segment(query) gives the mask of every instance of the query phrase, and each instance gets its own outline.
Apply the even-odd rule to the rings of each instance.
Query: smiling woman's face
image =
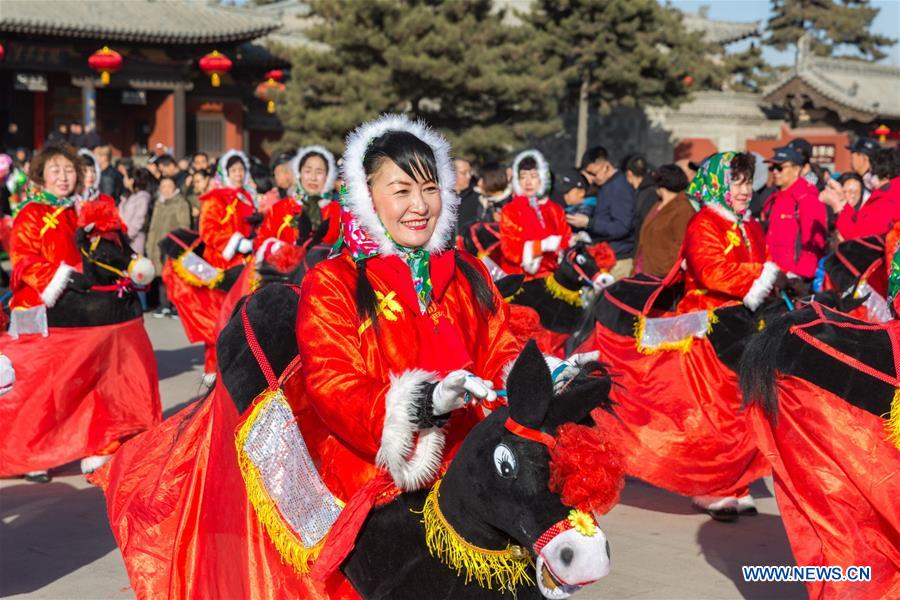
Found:
[[[409,176],[393,161],[385,159],[369,180],[369,186],[375,209],[389,236],[399,245],[411,248],[420,248],[426,245],[431,238],[442,209],[442,203],[440,190],[436,182],[429,180],[418,180]]]

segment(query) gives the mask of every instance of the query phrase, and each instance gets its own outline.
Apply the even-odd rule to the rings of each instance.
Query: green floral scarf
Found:
[[[35,185],[28,185],[25,190],[25,198],[13,210],[13,218],[27,205],[33,203],[38,203],[43,204],[57,208],[62,207],[68,207],[74,205],[74,197],[69,197],[59,198],[50,192],[39,190]]]
[[[699,211],[702,206],[717,206],[734,215],[737,227],[745,243],[750,247],[750,243],[744,230],[743,221],[748,214],[748,210],[740,213],[735,211],[730,198],[731,175],[732,171],[730,165],[736,153],[732,151],[726,151],[712,156],[704,162],[691,182],[686,192],[687,196],[695,210]]]
[[[413,249],[394,244],[401,252],[403,257],[410,269],[419,304],[420,310],[424,315],[429,305],[431,300],[433,286],[430,271],[430,253],[423,248]]]

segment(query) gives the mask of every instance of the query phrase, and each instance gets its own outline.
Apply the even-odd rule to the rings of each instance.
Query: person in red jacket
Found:
[[[314,230],[327,220],[329,224],[328,231],[321,242],[330,245],[337,241],[340,231],[340,203],[332,200],[334,184],[337,177],[337,169],[333,154],[321,146],[309,146],[299,150],[297,155],[291,162],[296,184],[291,194],[275,203],[267,213],[258,233],[256,259],[258,263],[264,260],[283,244],[295,244],[298,237],[297,220],[301,214],[306,214]]]
[[[559,251],[568,247],[572,233],[562,208],[548,199],[551,184],[549,167],[543,155],[536,150],[525,150],[514,159],[512,185],[514,197],[501,211],[500,230],[501,267],[507,274],[524,273],[527,279],[545,277],[553,273],[557,267]]]
[[[52,307],[67,290],[86,291],[90,285],[81,273],[81,255],[75,242],[75,232],[77,228],[77,216],[74,206],[76,192],[82,185],[81,160],[73,148],[66,145],[45,147],[32,161],[30,168],[30,183],[26,189],[24,201],[18,205],[11,231],[10,256],[13,271],[11,284],[12,296],[10,303],[13,324],[23,316],[19,311],[41,307]]]
[[[713,156],[706,160],[688,188],[688,197],[700,204],[701,210],[690,220],[684,239],[682,252],[685,260],[685,295],[677,307],[680,313],[712,309],[730,303],[742,302],[751,310],[755,310],[776,285],[780,272],[777,265],[769,259],[761,226],[750,215],[748,209],[751,196],[755,160],[749,154],[725,152]]]
[[[762,218],[767,226],[766,239],[771,257],[781,270],[808,279],[814,277],[819,259],[825,254],[827,242],[827,210],[818,198],[818,189],[801,176],[804,159],[797,150],[789,146],[775,148],[773,156],[769,161],[777,191],[769,197],[763,207]]]
[[[896,221],[900,221],[900,173],[897,166],[896,149],[879,149],[872,153],[870,161],[873,186],[873,190],[870,196],[855,207],[848,203],[839,193],[840,188],[832,185],[821,194],[822,202],[829,204],[837,214],[836,227],[840,241],[875,235],[885,235]]]
[[[83,181],[75,196],[74,206],[77,214],[80,214],[82,206],[88,202],[100,201],[108,204],[114,208],[117,206],[116,200],[109,196],[101,193],[99,188],[101,173],[98,160],[94,153],[84,147],[78,151],[78,155],[81,159],[83,176]]]
[[[252,187],[249,160],[241,151],[231,150],[221,157],[217,166],[215,181],[216,187],[200,196],[201,210],[199,230],[200,236],[205,245],[204,259],[213,266],[223,270],[242,265],[246,257],[253,249],[252,235],[256,210],[255,191]]]

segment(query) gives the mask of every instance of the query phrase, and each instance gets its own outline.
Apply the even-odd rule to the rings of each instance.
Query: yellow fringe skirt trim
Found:
[[[250,413],[236,434],[235,441],[239,466],[244,480],[247,495],[259,521],[264,527],[270,539],[276,548],[283,562],[290,566],[299,574],[307,574],[310,570],[310,565],[318,556],[327,537],[314,546],[306,547],[281,514],[275,502],[270,496],[255,465],[243,449],[255,421],[269,402],[279,402],[288,404],[281,390],[268,390],[256,397]]]
[[[900,388],[896,388],[894,393],[889,413],[886,414],[885,428],[888,434],[887,441],[891,442],[900,451]]]
[[[546,289],[552,297],[563,301],[573,306],[582,307],[581,290],[570,290],[564,287],[556,281],[552,274],[544,279]]]
[[[515,595],[515,589],[520,585],[534,585],[534,581],[527,575],[534,566],[531,554],[521,547],[511,545],[503,550],[489,550],[475,546],[465,541],[446,520],[438,504],[440,479],[428,494],[422,511],[427,547],[430,553],[459,574],[464,571],[466,584],[474,579],[481,588],[494,589],[504,593],[508,588]]]
[[[217,268],[217,274],[208,282],[204,282],[186,268],[184,266],[181,261],[184,256],[191,251],[187,251],[172,261],[173,270],[180,278],[190,285],[197,287],[205,287],[211,289],[216,288],[222,281],[224,277],[224,271]]]

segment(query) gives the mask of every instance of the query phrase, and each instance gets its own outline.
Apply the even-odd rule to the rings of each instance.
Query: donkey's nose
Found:
[[[560,559],[565,566],[570,566],[574,558],[574,550],[569,547],[564,547],[560,553]]]

